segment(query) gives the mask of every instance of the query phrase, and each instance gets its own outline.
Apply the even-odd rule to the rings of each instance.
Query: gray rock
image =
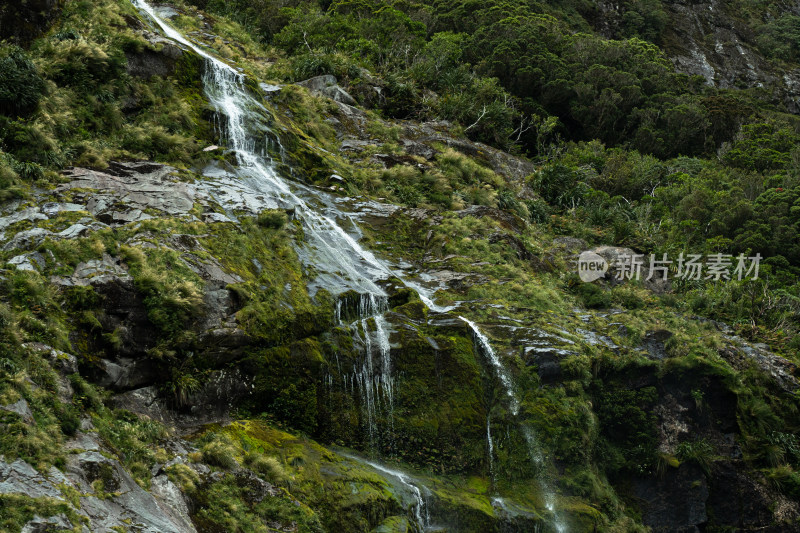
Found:
[[[74,437],[65,443],[64,447],[68,450],[96,451],[100,450],[100,445],[96,438],[90,434],[79,431]]]
[[[81,223],[77,223],[58,233],[57,236],[64,239],[72,239],[84,236],[89,233],[90,229],[89,227]]]
[[[9,264],[14,266],[17,270],[28,271],[40,271],[46,267],[46,259],[38,252],[32,252],[13,257],[8,262]]]
[[[23,421],[29,424],[33,424],[34,420],[33,415],[27,402],[25,399],[22,398],[13,404],[4,405],[0,405],[0,410],[1,410],[17,414],[23,419]]]
[[[105,253],[101,259],[94,259],[78,264],[73,275],[72,274],[71,280],[74,285],[93,285],[106,283],[114,279],[123,280],[127,280],[131,279],[126,269],[117,263],[117,261]]]
[[[229,217],[225,215],[220,213],[213,212],[211,213],[207,213],[203,215],[203,221],[207,223],[224,222],[233,222]]]
[[[154,477],[151,481],[151,491],[164,514],[172,519],[172,522],[180,526],[182,531],[188,532],[192,532],[196,531],[190,517],[190,510],[184,495],[176,485],[163,473]]]
[[[96,217],[105,215],[105,222],[111,224],[123,224],[152,217],[143,212],[148,209],[153,209],[172,216],[187,215],[198,196],[197,189],[191,184],[179,181],[171,177],[174,169],[168,166],[150,163],[120,163],[114,162],[106,172],[77,168],[64,173],[66,177],[72,178],[70,182],[57,188],[56,193],[64,193],[76,189],[103,190],[103,195],[81,193],[75,196],[86,197],[86,209]],[[116,202],[124,203],[126,210],[112,209]]]
[[[51,231],[41,228],[34,228],[17,233],[9,242],[7,242],[3,247],[4,252],[16,249],[29,249],[37,246],[48,236],[52,235]]]
[[[401,142],[406,152],[410,155],[422,157],[427,160],[433,160],[438,152],[437,150],[425,144],[415,141],[407,139],[402,139]]]
[[[319,92],[328,87],[337,85],[337,80],[335,76],[331,75],[321,75],[297,83],[297,85],[304,87],[310,90]]]
[[[113,361],[106,359],[102,359],[98,367],[95,379],[98,384],[103,387],[111,388],[115,390],[131,390],[151,383],[155,381],[157,377],[157,373],[155,368],[150,360],[144,357],[135,359],[121,357]]]
[[[357,103],[355,99],[341,87],[337,85],[327,87],[320,91],[323,95],[328,97],[337,102],[352,106],[355,106]]]
[[[181,533],[189,530],[165,513],[162,507],[153,495],[142,489],[117,461],[109,459],[97,451],[87,451],[69,456],[67,463],[68,478],[83,495],[80,499],[81,511],[89,517],[91,531],[106,531],[116,528],[138,531],[145,533]],[[95,496],[92,482],[102,478],[104,485],[104,492],[114,494],[109,498],[102,499]]]
[[[649,358],[657,360],[662,360],[668,357],[665,347],[665,342],[669,340],[673,335],[672,332],[665,330],[656,330],[647,332],[643,340],[643,344],[642,348],[646,350]]]
[[[148,79],[154,76],[166,77],[174,73],[178,60],[184,52],[181,48],[172,41],[154,34],[145,34],[154,49],[146,49],[141,52],[130,51],[126,52],[127,64],[127,72],[132,76]]]
[[[82,211],[86,209],[86,207],[79,204],[69,203],[47,202],[41,206],[41,211],[48,217],[52,217],[61,212],[69,212]]]
[[[340,149],[342,151],[363,151],[365,148],[375,146],[377,145],[375,141],[368,140],[350,139],[344,139],[341,144]]]
[[[297,85],[304,87],[310,90],[311,92],[325,96],[337,102],[350,106],[355,106],[356,102],[354,98],[341,87],[337,85],[337,81],[335,77],[331,75],[322,75],[305,80],[297,83]]]
[[[268,95],[272,95],[276,94],[281,91],[282,87],[278,85],[269,84],[261,82],[259,86],[262,90],[262,91]]]
[[[63,497],[60,490],[48,479],[37,471],[29,464],[19,459],[9,464],[4,461],[2,456],[0,456],[0,494],[15,493],[24,494],[33,498],[48,497],[63,501]]]
[[[45,518],[35,515],[32,520],[26,523],[21,530],[21,533],[45,533],[64,530],[72,530],[73,526],[72,525],[64,514],[61,514]]]
[[[63,375],[73,374],[78,372],[77,358],[73,355],[55,349],[48,345],[37,342],[33,342],[22,345],[26,348],[43,354],[53,368]]]
[[[752,345],[735,335],[723,335],[732,344],[723,348],[719,352],[720,356],[731,364],[735,369],[744,369],[753,362],[765,373],[770,376],[779,387],[786,392],[793,393],[800,388],[800,383],[796,377],[797,371],[797,365],[759,345]]]
[[[28,208],[15,212],[8,216],[0,217],[0,230],[3,230],[16,223],[23,221],[28,221],[33,222],[43,220],[47,220],[48,216],[40,212],[40,207],[28,207]]]

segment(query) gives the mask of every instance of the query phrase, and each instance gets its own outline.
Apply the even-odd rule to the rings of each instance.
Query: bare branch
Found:
[[[479,123],[487,113],[487,107],[488,106],[484,105],[481,113],[475,122],[469,126],[463,131],[468,131],[479,124]]]

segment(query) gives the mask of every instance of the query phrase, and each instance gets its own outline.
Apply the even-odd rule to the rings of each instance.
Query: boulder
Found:
[[[337,102],[350,106],[355,106],[357,103],[353,97],[337,84],[336,78],[331,75],[321,75],[296,83],[299,85],[308,89],[313,93],[328,97]]]

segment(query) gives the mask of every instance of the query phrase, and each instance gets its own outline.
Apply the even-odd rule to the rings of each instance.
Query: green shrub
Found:
[[[45,83],[35,66],[23,50],[15,46],[10,46],[0,53],[0,114],[15,116],[19,115],[23,116],[29,114],[37,108],[40,100],[45,93]]]
[[[287,224],[288,220],[286,212],[278,209],[266,209],[259,213],[257,220],[257,223],[262,227],[270,229],[281,229]]]

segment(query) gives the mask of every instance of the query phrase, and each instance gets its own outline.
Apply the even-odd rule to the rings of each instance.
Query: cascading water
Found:
[[[518,415],[520,404],[513,388],[513,383],[505,368],[499,358],[494,351],[487,337],[483,334],[475,323],[461,316],[459,318],[468,324],[472,330],[475,338],[476,339],[495,370],[498,378],[501,382],[509,399],[510,409],[514,416]]]
[[[357,386],[366,403],[369,432],[374,431],[375,407],[379,400],[375,392],[379,389],[390,414],[394,408],[394,389],[387,322],[383,316],[387,308],[387,294],[377,285],[376,280],[395,277],[417,292],[429,309],[441,313],[453,310],[456,306],[443,307],[435,303],[431,292],[404,277],[364,248],[329,216],[319,213],[315,207],[329,207],[333,204],[319,193],[299,184],[293,184],[294,189],[276,173],[267,149],[271,142],[270,129],[266,119],[270,112],[249,93],[244,84],[245,78],[238,70],[215,57],[185,38],[157,15],[151,6],[143,0],[131,0],[133,5],[148,15],[160,28],[166,36],[191,49],[207,61],[204,84],[207,97],[219,114],[220,122],[217,126],[237,161],[237,173],[253,190],[273,200],[277,206],[294,209],[295,217],[304,227],[306,239],[298,254],[305,263],[314,266],[317,273],[315,286],[331,288],[336,292],[353,290],[361,295],[356,323],[350,325],[356,336],[359,323],[364,335],[365,356],[363,368],[349,377],[349,388],[353,393]],[[511,380],[486,337],[474,323],[462,317],[471,328],[485,353],[488,357],[507,393],[512,414],[517,415],[520,407]],[[428,523],[425,503],[419,488],[405,474],[374,463],[368,463],[374,468],[397,479],[409,488],[417,500],[415,515],[417,526],[424,529]],[[374,333],[380,353],[379,373],[376,377],[372,350]],[[487,417],[487,445],[492,456],[491,420]],[[340,321],[342,314],[341,301],[336,305],[336,320]],[[532,450],[538,448],[531,432],[528,441]],[[376,325],[373,333],[368,326],[371,319]],[[553,511],[552,495],[546,506]],[[348,379],[343,375],[343,386],[347,389]],[[557,525],[558,532],[564,531],[563,526]]]
[[[378,463],[352,455],[340,452],[340,454],[353,460],[367,465],[398,482],[410,498],[414,500],[407,510],[408,510],[418,531],[423,531],[428,530],[431,526],[429,508],[423,495],[424,486],[407,474],[401,471],[389,468]]]
[[[468,319],[460,316],[459,318],[468,324],[472,330],[475,339],[495,370],[498,379],[505,390],[509,403],[509,410],[514,417],[518,417],[520,408],[520,402],[515,392],[511,378],[490,343],[488,337],[482,333],[476,324]],[[541,453],[541,448],[532,429],[521,421],[518,421],[522,433],[526,441],[529,457],[533,465],[538,470],[542,470],[544,459]],[[545,508],[555,517],[553,525],[558,533],[563,533],[567,530],[555,508],[555,494],[547,482],[540,475],[538,481],[544,497]],[[490,418],[487,417],[487,438],[490,456],[490,470],[492,477],[491,466],[493,446],[491,434]]]

